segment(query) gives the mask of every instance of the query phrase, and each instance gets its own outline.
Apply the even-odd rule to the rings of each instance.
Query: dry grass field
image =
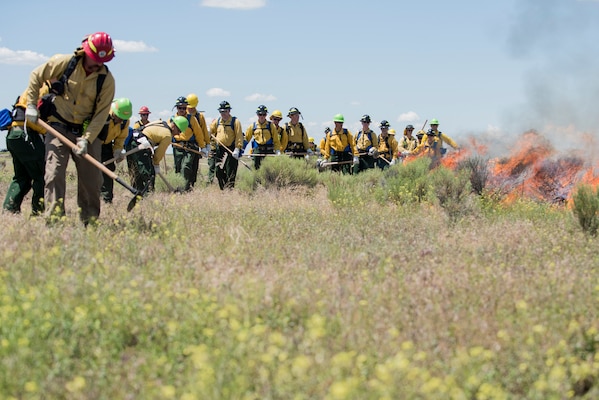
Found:
[[[253,173],[240,166],[236,190],[221,192],[216,184],[185,194],[169,194],[159,180],[157,192],[143,199],[129,214],[126,210],[131,194],[116,184],[114,204],[103,206],[99,225],[85,229],[76,216],[74,179],[69,179],[66,219],[49,227],[42,218],[28,218],[28,204],[21,215],[3,214],[0,224],[0,399],[532,399],[599,398],[599,258],[597,239],[582,232],[569,207],[522,199],[505,203],[490,197],[467,195],[457,201],[457,214],[430,197],[419,202],[385,194],[392,187],[390,178],[381,182],[381,171],[346,178],[323,172],[314,186],[277,189],[255,184]],[[13,169],[6,154],[0,160],[0,194],[3,198]],[[166,176],[176,185],[179,178],[170,170]]]

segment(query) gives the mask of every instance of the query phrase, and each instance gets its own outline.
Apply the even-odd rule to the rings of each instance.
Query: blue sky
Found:
[[[0,94],[0,107],[9,107],[26,86],[30,71],[55,53],[71,54],[85,34],[106,30],[115,42],[116,56],[108,65],[116,80],[116,97],[130,97],[135,109],[147,104],[152,118],[169,117],[177,97],[196,92],[208,122],[219,115],[216,110],[221,100],[229,100],[244,129],[255,120],[255,108],[263,103],[271,110],[299,107],[310,136],[320,139],[336,113],[344,114],[347,128],[356,133],[361,115],[370,114],[378,133],[378,122],[386,118],[400,133],[408,122],[420,128],[426,119],[439,118],[440,129],[462,144],[471,136],[491,141],[496,148],[507,146],[523,131],[534,128],[567,148],[584,132],[596,136],[599,119],[599,0],[510,0],[498,1],[458,0],[451,2],[437,0],[303,1],[268,0],[112,1],[95,2],[31,0],[26,9],[16,1],[3,5],[3,15],[13,15],[0,25],[0,74],[3,78]],[[0,148],[5,148],[3,133]]]

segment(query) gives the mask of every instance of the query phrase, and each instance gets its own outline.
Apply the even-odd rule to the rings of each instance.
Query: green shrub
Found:
[[[319,183],[318,171],[308,164],[303,160],[293,159],[289,157],[282,156],[280,157],[267,157],[262,163],[259,169],[252,174],[243,177],[243,182],[242,187],[252,191],[261,186],[267,189],[278,189],[300,187],[313,188]]]
[[[419,203],[426,199],[429,189],[429,177],[430,158],[426,157],[422,157],[404,165],[402,164],[385,170],[381,188],[377,194],[377,199],[382,202],[390,201],[402,205],[413,203]]]
[[[591,187],[587,185],[581,185],[576,190],[573,197],[573,212],[577,219],[583,231],[595,237],[599,228],[599,191],[595,190]]]
[[[430,181],[432,188],[432,193],[431,193],[445,211],[452,222],[456,221],[461,217],[471,212],[471,204],[469,200],[471,191],[470,177],[468,172],[464,170],[460,172],[454,172],[444,167],[439,167],[430,172]]]

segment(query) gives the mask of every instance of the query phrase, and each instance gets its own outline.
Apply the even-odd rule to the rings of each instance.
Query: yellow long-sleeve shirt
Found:
[[[350,153],[354,156],[358,156],[358,152],[356,147],[354,138],[351,132],[343,127],[342,131],[338,132],[334,130],[329,133],[325,142],[325,154],[322,156],[327,160],[331,154],[331,150],[334,150],[334,152],[343,152]]]
[[[179,142],[181,141],[185,142],[190,141],[193,137],[201,148],[204,148],[206,145],[204,132],[195,116],[191,115],[188,115],[189,126],[183,134],[174,135],[174,139]]]
[[[427,135],[422,141],[415,149],[409,153],[413,155],[417,155],[421,154],[431,157],[441,157],[441,148],[442,143],[440,139],[436,136],[431,136]]]
[[[435,136],[436,137],[440,140],[440,146],[438,147],[442,147],[444,143],[445,142],[451,146],[452,148],[457,149],[459,147],[456,142],[444,133],[440,131],[436,130],[434,130]]]
[[[15,107],[21,108],[21,111],[24,119],[24,110],[26,109],[27,105],[26,91],[24,91],[17,101]],[[27,121],[27,125],[26,127],[28,131],[31,130],[38,133],[42,134],[46,134],[46,129],[38,124]],[[24,127],[24,120],[18,121],[13,120],[10,127]],[[45,89],[45,93],[40,93],[40,97],[47,93],[47,86],[44,86]]]
[[[231,127],[231,122],[233,117],[229,117],[226,121],[221,118],[213,120],[210,127],[210,134],[215,137],[218,142],[230,148],[232,146],[241,150],[243,145],[243,134],[241,124],[238,118],[235,117],[234,128]]]
[[[288,140],[286,148],[291,144],[296,143],[302,143],[304,150],[309,150],[309,139],[308,134],[305,129],[305,127],[299,122],[295,125],[288,123],[286,123],[284,128],[287,134]]]
[[[91,143],[95,140],[106,122],[115,93],[115,81],[113,76],[106,66],[101,67],[99,71],[94,72],[87,76],[83,66],[83,58],[78,61],[76,68],[69,77],[63,95],[57,96],[54,103],[57,113],[67,121],[76,125],[83,124],[86,119],[91,120],[82,136]],[[57,80],[62,76],[73,55],[55,55],[45,63],[39,66],[31,72],[26,96],[28,105],[37,105],[39,93],[46,81]],[[96,97],[96,83],[99,74],[106,74],[100,93]],[[52,116],[48,121],[62,122]],[[83,50],[77,50],[75,54],[83,56]]]
[[[288,136],[286,130],[282,127],[274,124],[274,121],[273,123],[274,127],[278,137],[279,137],[280,147],[281,152],[284,152],[287,147],[288,141]]]
[[[386,137],[381,134],[379,138],[379,142],[378,151],[380,155],[384,157],[388,161],[396,159],[398,155],[398,144],[394,136],[395,135],[387,135]]]
[[[374,131],[369,129],[367,132],[360,131],[357,135],[356,140],[356,146],[359,152],[367,152],[371,147],[378,148],[378,138]]]
[[[143,135],[145,135],[153,146],[159,146],[154,150],[153,165],[159,165],[165,155],[166,151],[172,140],[172,131],[170,127],[165,126],[165,122],[161,121],[153,121],[146,125],[143,131]]]
[[[273,123],[266,121],[263,124],[258,121],[247,128],[245,135],[245,140],[249,142],[253,138],[260,145],[264,145],[272,139],[272,143],[275,150],[279,150],[281,146],[279,139],[279,135],[277,134],[276,127]]]
[[[119,122],[115,122],[112,111],[111,110],[109,120],[107,121],[108,127],[107,137],[103,142],[103,144],[108,144],[113,142],[113,151],[119,150],[123,150],[124,146],[125,139],[127,138],[130,121],[128,120],[124,121],[123,123]]]

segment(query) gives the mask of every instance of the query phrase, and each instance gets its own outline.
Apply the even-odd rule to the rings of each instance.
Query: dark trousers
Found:
[[[224,146],[219,145],[216,151],[216,176],[221,190],[234,188],[238,166],[239,162],[226,150]]]
[[[32,215],[39,215],[43,213],[44,209],[43,203],[44,187],[45,151],[44,143],[41,137],[38,133],[31,132],[26,140],[24,130],[19,127],[14,127],[9,130],[6,139],[6,145],[12,157],[13,163],[14,175],[9,185],[3,207],[6,210],[16,213],[20,213],[23,200],[30,190],[33,189],[31,204],[32,208]]]
[[[110,177],[104,173],[102,173],[103,179],[103,183],[101,189],[101,194],[104,201],[108,203],[111,203],[113,199],[114,180]],[[102,144],[101,153],[101,161],[102,163],[112,158],[113,158],[113,143],[107,144]],[[106,165],[109,170],[114,172],[116,170],[116,166],[115,161],[111,163]]]
[[[127,164],[131,182],[131,186],[140,191],[144,190],[146,187],[146,193],[154,192],[155,182],[155,172],[154,170],[152,153],[151,149],[145,149],[131,154],[127,156]],[[126,152],[138,146],[138,145],[133,139],[129,144],[125,146]]]
[[[369,169],[373,169],[375,166],[375,161],[374,157],[371,156],[366,153],[367,154],[360,155],[359,160],[359,164],[354,165],[353,168],[353,173],[356,174],[362,171]]]
[[[343,174],[352,174],[352,166],[349,162],[353,160],[353,156],[351,153],[343,152],[336,152],[330,156],[330,162],[345,162],[345,164],[337,165],[332,165],[330,170],[340,172]]]

